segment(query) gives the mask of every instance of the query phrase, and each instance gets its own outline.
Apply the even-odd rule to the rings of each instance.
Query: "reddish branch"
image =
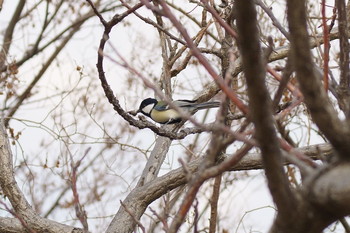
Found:
[[[20,221],[21,224],[26,230],[27,231],[31,233],[35,233],[37,232],[30,227],[28,225],[23,219],[20,215],[18,215],[15,211],[10,209],[4,202],[0,200],[0,204],[4,206],[7,211],[13,216]]]
[[[136,11],[134,11],[133,14],[146,23],[151,25],[153,26],[167,35],[172,39],[184,45],[186,45],[186,42],[185,42],[181,39],[175,36],[166,29],[161,25],[158,24],[150,19],[146,17],[144,17]],[[130,9],[133,8],[129,5],[123,0],[121,0],[121,2],[126,8]]]
[[[190,184],[189,188],[181,205],[171,225],[168,233],[176,233],[180,227],[184,220],[188,212],[191,207],[194,200],[199,189],[205,181],[209,179],[217,176],[221,174],[225,171],[227,171],[233,166],[239,162],[248,152],[252,147],[251,145],[244,145],[240,150],[235,153],[231,158],[223,162],[216,166],[211,167],[201,171],[196,174],[194,180]],[[212,148],[215,154],[215,150],[220,150],[220,148]]]
[[[306,9],[305,2],[288,0],[287,3],[287,13],[291,39],[291,53],[297,78],[299,82],[301,90],[304,96],[304,101],[308,108],[314,121],[321,131],[337,150],[340,157],[349,158],[350,154],[350,146],[348,142],[350,141],[350,131],[349,126],[338,118],[338,114],[333,107],[323,87],[319,76],[315,73],[314,64],[311,54],[309,42],[309,36],[307,30]]]
[[[187,31],[170,10],[165,1],[161,1],[159,2],[162,7],[163,13],[172,23],[177,29],[183,37],[192,53],[198,60],[208,72],[220,88],[230,99],[244,114],[248,114],[248,109],[246,105],[242,102],[234,91],[225,83],[224,79],[219,76],[214,69],[193,42]]]
[[[297,98],[302,98],[302,95],[298,88],[294,85],[289,82],[286,82],[286,86],[291,93]],[[272,68],[268,65],[267,64],[266,68],[269,73],[277,80],[280,82],[282,81],[282,77]]]
[[[324,45],[323,43],[324,48],[323,57],[324,62],[323,67],[323,78],[325,90],[328,91],[328,86],[329,86],[328,82],[329,64],[329,49],[330,45],[329,40],[329,31],[327,23],[326,14],[326,5],[325,0],[322,0],[322,11],[321,9],[322,17],[322,21],[323,35]]]
[[[71,157],[71,167],[72,171],[71,176],[71,187],[73,194],[75,209],[76,215],[79,220],[83,226],[84,232],[89,232],[88,227],[87,216],[83,206],[81,205],[77,188],[77,173],[78,169],[81,164],[82,160],[84,159],[91,148],[89,148],[85,153],[82,158],[75,163],[72,156]]]
[[[167,232],[168,232],[169,229],[168,224],[166,220],[166,218],[165,218],[157,213],[157,212],[150,207],[151,208],[149,208],[152,213],[157,217],[160,222],[162,222],[164,231]]]
[[[187,135],[207,131],[212,129],[210,126],[198,128],[190,128],[184,129],[179,132],[173,132],[168,130],[163,127],[159,127],[156,125],[148,121],[140,121],[135,119],[127,112],[122,108],[109,85],[106,78],[103,65],[105,55],[103,54],[104,48],[109,38],[109,34],[111,30],[116,24],[120,22],[127,16],[131,14],[138,9],[144,5],[141,3],[137,4],[133,7],[129,7],[125,12],[119,15],[115,15],[111,20],[107,22],[99,12],[90,0],[86,0],[91,6],[105,28],[103,35],[100,41],[98,52],[98,60],[96,65],[99,74],[99,78],[101,82],[101,85],[109,102],[110,102],[121,117],[122,117],[132,125],[140,129],[146,128],[150,129],[158,135],[167,137],[171,139],[184,139]]]
[[[14,176],[15,173],[13,169],[13,157],[9,145],[7,136],[2,121],[0,127],[0,174],[1,172],[0,181],[1,189],[10,202],[17,216],[19,216],[26,224],[29,228],[35,231],[46,232],[73,232],[74,229],[77,232],[82,232],[82,230],[77,228],[58,223],[54,221],[44,218],[37,214],[26,199],[19,187]]]
[[[237,34],[229,24],[224,21],[213,7],[209,5],[208,1],[206,0],[201,0],[205,7],[217,21],[225,30],[228,33],[234,38],[236,39],[238,38]]]

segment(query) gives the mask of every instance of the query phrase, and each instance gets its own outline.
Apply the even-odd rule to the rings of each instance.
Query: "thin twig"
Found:
[[[158,220],[162,222],[164,231],[167,232],[168,232],[169,228],[168,224],[166,220],[166,219],[161,216],[154,210],[150,207],[149,207],[151,212],[158,218]]]
[[[87,216],[83,206],[80,202],[79,196],[77,188],[77,172],[80,165],[83,160],[87,155],[91,148],[90,146],[85,152],[81,159],[76,162],[74,162],[72,155],[71,158],[71,170],[72,168],[71,175],[71,187],[73,194],[75,209],[76,215],[83,227],[84,232],[89,232],[88,224],[87,220]]]
[[[134,222],[135,220],[135,222],[141,229],[143,233],[146,233],[145,227],[142,224],[134,215],[130,209],[121,201],[120,202],[121,205],[125,210],[133,219]]]
[[[193,54],[203,66],[211,76],[218,85],[223,92],[231,99],[244,114],[248,114],[248,109],[246,105],[242,102],[238,96],[231,88],[227,86],[225,82],[216,72],[205,57],[202,55],[197,47],[193,42],[187,31],[170,10],[166,3],[164,1],[160,1],[160,4],[166,17],[170,18],[169,19],[181,34],[184,38],[189,48]],[[232,30],[232,29],[229,25],[225,24],[228,27]],[[209,5],[208,10],[212,9]],[[218,16],[222,20],[222,19]]]
[[[115,63],[124,67],[139,77],[147,87],[151,88],[160,99],[168,104],[172,108],[176,110],[181,116],[181,119],[188,120],[196,126],[207,130],[205,131],[216,132],[223,132],[230,134],[238,140],[247,143],[251,144],[255,144],[254,140],[248,139],[245,136],[233,131],[228,127],[224,125],[220,124],[212,124],[210,128],[206,128],[207,125],[200,123],[193,118],[188,112],[186,112],[178,106],[173,103],[171,99],[167,96],[163,94],[159,87],[158,87],[150,81],[139,72],[128,64],[128,63],[118,52],[114,46],[111,46],[118,57],[121,61],[120,62],[113,58],[107,55],[103,55]],[[118,107],[118,111],[125,113],[124,110]],[[134,126],[138,125],[135,122]],[[132,122],[128,119],[129,123]],[[113,93],[113,98],[115,98],[114,95]],[[226,88],[228,86],[225,84]],[[164,135],[168,137],[170,136]],[[126,117],[123,118],[126,119]]]
[[[289,41],[290,39],[290,38],[289,34],[286,29],[282,26],[274,15],[271,9],[264,4],[262,0],[255,0],[256,4],[260,6],[270,18],[273,23],[273,24]]]
[[[329,31],[327,23],[326,14],[326,5],[325,1],[327,0],[322,0],[322,7],[321,11],[322,15],[322,19],[323,37],[324,42],[323,47],[324,47],[323,56],[323,75],[324,87],[327,92],[329,88],[328,74],[329,72],[329,51],[330,47],[329,38]]]
[[[21,225],[27,230],[31,233],[36,233],[36,231],[28,226],[28,225],[21,216],[16,213],[15,211],[10,209],[4,202],[0,200],[0,204],[2,204],[7,211],[13,216],[20,221]]]
[[[212,198],[211,196],[210,203],[211,209],[209,223],[209,233],[215,233],[216,231],[217,222],[218,208],[218,203],[220,192],[220,187],[222,178],[222,174],[221,174],[216,177],[214,182],[213,189]]]
[[[170,226],[169,233],[176,233],[179,228],[183,222],[194,200],[199,189],[204,182],[208,179],[219,175],[228,170],[233,166],[239,162],[248,152],[252,147],[251,145],[244,145],[240,150],[235,153],[231,158],[226,160],[218,165],[211,167],[201,171],[200,173],[196,174],[194,182],[190,186],[182,203],[178,211],[176,216]]]

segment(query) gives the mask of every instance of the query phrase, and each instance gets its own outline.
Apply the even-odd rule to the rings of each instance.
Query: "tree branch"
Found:
[[[18,219],[14,218],[2,217],[0,217],[0,232],[5,233],[14,233],[25,232],[25,228]]]
[[[278,209],[278,213],[284,221],[290,217],[290,210],[294,207],[296,202],[290,189],[288,180],[283,170],[282,163],[282,155],[274,124],[272,105],[268,90],[265,85],[265,68],[262,59],[261,49],[259,44],[259,40],[255,6],[252,1],[236,0],[237,12],[237,26],[239,34],[239,46],[242,57],[243,70],[247,81],[249,101],[250,116],[255,126],[255,135],[262,153],[262,157],[269,188],[274,201]]]
[[[9,51],[10,47],[12,43],[12,40],[14,29],[16,25],[19,20],[26,1],[24,0],[20,0],[17,6],[14,14],[9,23],[9,25],[6,30],[4,36],[2,46],[0,53],[0,68],[2,68],[5,64],[7,55]]]
[[[350,64],[349,54],[350,48],[348,38],[349,38],[347,17],[346,10],[346,6],[344,0],[336,0],[336,6],[338,10],[338,14],[339,36],[339,41],[340,51],[339,49],[340,57],[340,80],[338,90],[339,97],[338,102],[339,100],[339,106],[343,111],[348,119],[350,118],[350,73],[349,62]]]
[[[0,181],[1,189],[11,203],[11,204],[19,218],[25,222],[29,228],[39,232],[49,232],[54,233],[61,232],[65,232],[69,233],[74,232],[84,232],[80,229],[76,228],[55,222],[41,217],[34,211],[25,198],[22,192],[18,186],[14,176],[13,166],[12,159],[12,154],[9,145],[7,136],[2,121],[0,127],[0,174],[1,172]]]
[[[350,154],[350,144],[349,146],[350,136],[349,125],[342,121],[337,117],[338,115],[331,104],[321,83],[321,78],[317,76],[314,70],[314,64],[312,60],[310,48],[309,39],[306,23],[306,8],[305,1],[297,1],[287,0],[287,6],[288,20],[291,38],[291,55],[292,55],[297,78],[299,82],[301,90],[304,96],[306,104],[314,121],[321,131],[333,145],[336,149],[340,157],[345,158],[349,158]]]
[[[14,115],[21,106],[24,100],[27,99],[30,94],[32,90],[40,79],[44,76],[43,75],[49,67],[54,60],[74,35],[77,31],[79,31],[80,27],[84,22],[83,20],[81,23],[72,28],[71,32],[65,37],[61,43],[54,51],[43,66],[35,77],[22,94],[19,96],[17,101],[15,105],[11,108],[4,121],[5,127],[7,127],[9,122]]]
[[[350,162],[342,162],[335,164],[331,165],[319,170],[318,172],[311,177],[305,181],[304,193],[311,202],[318,207],[321,207],[322,209],[327,211],[327,215],[330,217],[331,221],[347,216],[350,212],[350,180],[348,179],[350,172]]]
[[[134,189],[123,202],[125,206],[127,206],[129,211],[138,219],[141,217],[149,204],[170,191],[188,182],[187,176],[188,172],[195,175],[204,158],[200,158],[187,164],[186,168],[187,172],[185,171],[183,167],[173,170],[162,176],[158,177],[147,183]],[[209,169],[208,172],[202,178],[212,177],[222,173],[223,170],[230,171],[234,171],[258,169],[262,169],[263,166],[260,154],[252,153],[241,157],[230,156],[220,164]],[[112,232],[132,232],[136,224],[133,220],[130,224],[126,224],[130,217],[128,213],[120,209],[107,229],[107,233]],[[314,159],[318,159],[321,157],[329,157],[332,153],[332,147],[328,144],[321,144],[300,148],[299,147],[300,152]],[[286,160],[284,164],[289,164]]]

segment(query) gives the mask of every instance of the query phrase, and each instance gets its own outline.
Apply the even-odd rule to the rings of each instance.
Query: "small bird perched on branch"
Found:
[[[182,118],[181,119],[181,114],[170,106],[164,101],[159,101],[153,98],[147,98],[142,101],[139,108],[137,112],[140,112],[149,117],[154,121],[163,124],[172,124],[181,122]],[[198,103],[194,100],[177,100],[172,102],[172,103],[180,108],[185,112],[189,114],[193,114],[197,111],[203,109],[215,108],[220,106],[220,102],[216,101],[208,102]]]

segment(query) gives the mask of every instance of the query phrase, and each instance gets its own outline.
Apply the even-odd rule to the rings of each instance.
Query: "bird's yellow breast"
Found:
[[[172,120],[175,120],[180,118],[180,116],[178,112],[173,109],[169,109],[164,111],[160,111],[153,109],[150,114],[151,118],[155,121],[159,123],[166,123]]]

